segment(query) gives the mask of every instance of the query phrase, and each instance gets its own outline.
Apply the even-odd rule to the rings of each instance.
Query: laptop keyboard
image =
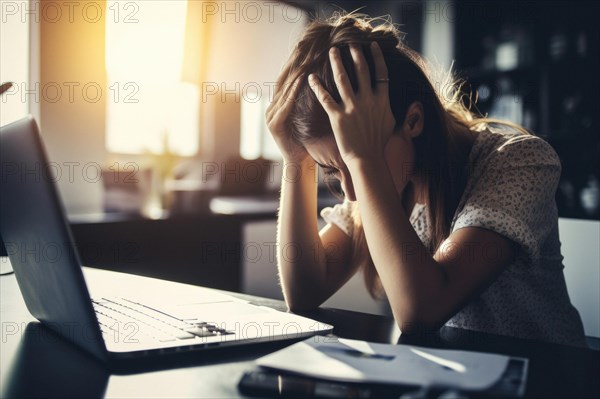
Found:
[[[184,321],[139,303],[122,298],[103,298],[99,300],[91,300],[103,334],[122,339],[149,339],[161,342],[170,342],[178,340],[191,340],[197,337],[212,337],[234,333],[216,326],[216,324],[198,321]]]

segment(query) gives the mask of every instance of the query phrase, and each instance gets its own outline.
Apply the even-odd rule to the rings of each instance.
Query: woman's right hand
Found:
[[[267,109],[265,114],[267,126],[280,150],[285,162],[301,162],[309,156],[305,148],[293,140],[290,133],[286,128],[288,117],[295,103],[300,85],[303,75],[300,75],[294,82],[292,87],[289,91],[287,95],[278,102],[272,102]]]

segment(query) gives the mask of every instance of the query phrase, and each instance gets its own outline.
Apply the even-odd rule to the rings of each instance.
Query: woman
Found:
[[[434,328],[444,325],[573,345],[585,345],[581,319],[569,299],[564,280],[554,196],[560,173],[560,162],[550,145],[519,127],[505,122],[475,117],[463,104],[459,88],[449,78],[441,88],[435,86],[421,57],[402,44],[394,26],[389,21],[374,28],[363,14],[349,14],[310,24],[281,72],[274,100],[266,114],[268,126],[284,157],[284,171],[278,227],[278,267],[285,300],[292,311],[316,308],[362,268],[367,286],[373,296],[387,296],[394,318],[403,332]],[[316,216],[317,206],[316,163],[340,181],[345,197],[344,202],[321,212],[327,224],[319,233]]]

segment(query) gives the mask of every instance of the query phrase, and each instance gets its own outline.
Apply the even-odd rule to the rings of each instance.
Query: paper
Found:
[[[349,382],[356,382],[419,385],[433,385],[468,390],[485,390],[498,381],[507,367],[510,357],[502,355],[464,351],[432,349],[414,346],[371,343],[364,341],[336,338],[313,337],[256,360],[259,366],[297,373],[312,377]]]

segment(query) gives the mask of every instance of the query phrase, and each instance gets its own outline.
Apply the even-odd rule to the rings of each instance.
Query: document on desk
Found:
[[[506,377],[507,371],[513,369],[509,380],[515,386],[509,389],[503,385],[501,389],[510,396],[520,396],[524,393],[527,365],[527,359],[519,359],[497,354],[451,350],[443,350],[404,345],[379,344],[356,340],[324,337],[313,337],[256,360],[259,366],[296,373],[317,378],[349,382],[450,387],[470,391],[483,391],[495,386]],[[515,370],[515,360],[520,364]],[[515,378],[515,372],[520,378]]]

